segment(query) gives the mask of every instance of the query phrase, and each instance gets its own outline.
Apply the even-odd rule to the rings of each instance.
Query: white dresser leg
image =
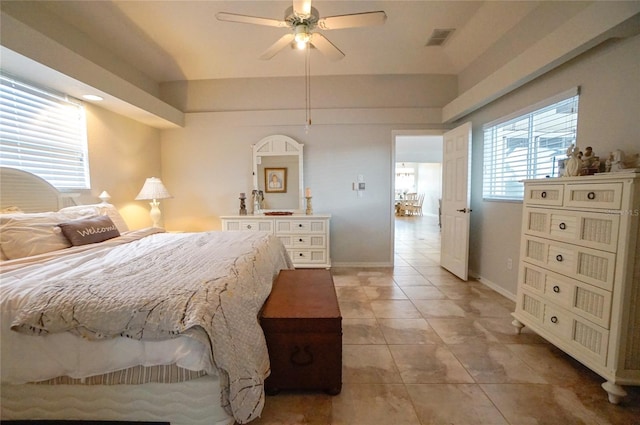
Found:
[[[515,319],[511,322],[514,327],[516,327],[516,333],[519,334],[521,333],[522,327],[523,329],[525,325],[516,319]]]
[[[608,393],[608,399],[610,403],[615,404],[619,404],[622,399],[627,395],[626,391],[620,386],[610,381],[607,381],[601,384],[602,388]]]

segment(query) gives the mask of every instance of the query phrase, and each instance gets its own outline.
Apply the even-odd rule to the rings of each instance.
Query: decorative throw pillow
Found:
[[[64,223],[59,224],[63,234],[73,246],[83,245],[101,242],[110,239],[120,236],[119,231],[111,219],[107,216],[94,216],[96,217],[85,218],[74,220]]]

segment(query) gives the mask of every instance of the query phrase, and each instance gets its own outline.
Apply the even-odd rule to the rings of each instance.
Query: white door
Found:
[[[450,271],[457,276],[466,281],[468,276],[470,205],[470,186],[469,181],[471,149],[471,135],[472,127],[470,121],[444,134],[443,151],[443,182],[441,216],[441,266]]]

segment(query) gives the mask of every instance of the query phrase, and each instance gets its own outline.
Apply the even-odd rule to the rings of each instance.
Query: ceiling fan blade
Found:
[[[260,57],[260,59],[265,60],[271,59],[274,56],[281,50],[292,43],[294,39],[294,35],[290,33],[283,36],[266,50]]]
[[[226,21],[231,22],[251,24],[267,26],[278,27],[286,27],[288,26],[286,22],[268,18],[255,17],[246,15],[233,14],[231,13],[220,12],[216,14],[216,18],[221,21]]]
[[[318,33],[313,33],[311,40],[312,45],[317,48],[320,52],[329,58],[330,60],[335,61],[342,59],[346,55],[326,38],[322,34]]]
[[[349,28],[369,26],[380,25],[385,23],[387,16],[384,11],[377,11],[373,12],[369,12],[325,17],[320,19],[317,24],[318,27],[324,30],[328,30]]]
[[[293,0],[293,11],[299,16],[309,16],[311,13],[311,0]]]

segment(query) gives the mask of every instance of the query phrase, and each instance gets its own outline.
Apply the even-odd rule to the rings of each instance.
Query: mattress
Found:
[[[220,407],[220,384],[217,377],[207,376],[194,380],[171,384],[152,383],[140,385],[94,385],[46,385],[26,384],[20,385],[2,384],[1,389],[1,420],[38,419],[93,420],[170,422],[174,425],[231,425],[235,420]]]

